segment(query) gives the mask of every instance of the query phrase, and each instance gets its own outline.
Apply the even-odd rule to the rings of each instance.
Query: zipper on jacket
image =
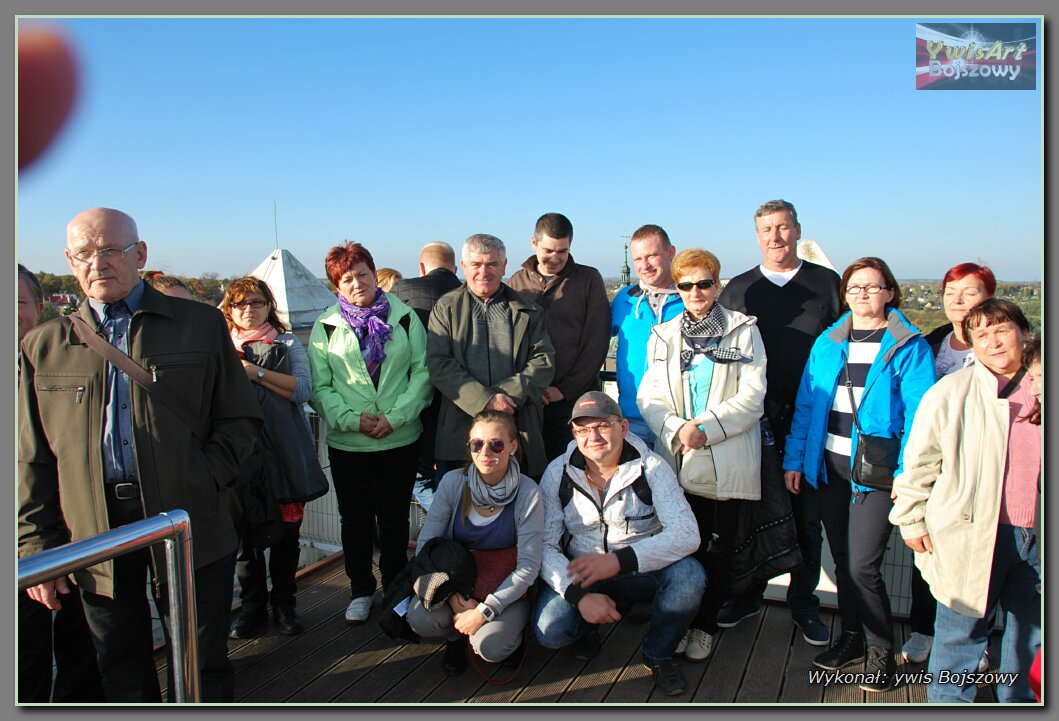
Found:
[[[84,385],[41,385],[37,387],[41,390],[54,391],[75,391],[75,404],[81,404],[86,388]]]
[[[157,369],[157,365],[153,364],[151,366],[150,364],[150,369],[152,378],[152,382],[157,382],[157,377],[156,373]]]
[[[572,483],[573,488],[590,500],[597,511],[600,524],[603,529],[603,543],[604,553],[609,552],[607,539],[609,529],[605,521],[602,505],[595,500],[588,492],[575,483]]]

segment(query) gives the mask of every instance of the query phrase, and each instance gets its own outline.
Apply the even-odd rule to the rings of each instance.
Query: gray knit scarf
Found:
[[[508,505],[515,497],[518,490],[520,475],[520,467],[516,458],[512,455],[509,459],[509,466],[506,474],[496,485],[489,485],[483,481],[474,463],[470,464],[465,474],[473,503],[477,506],[485,508]]]

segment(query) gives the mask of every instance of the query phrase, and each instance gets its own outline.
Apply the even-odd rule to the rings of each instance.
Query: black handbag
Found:
[[[894,474],[900,462],[901,439],[869,435],[862,432],[852,391],[852,384],[847,361],[846,366],[846,380],[845,385],[849,394],[853,417],[857,432],[857,451],[853,460],[851,478],[857,484],[875,490],[892,491]]]

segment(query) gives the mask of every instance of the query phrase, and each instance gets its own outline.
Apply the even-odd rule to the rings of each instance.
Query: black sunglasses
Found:
[[[477,438],[468,441],[467,446],[472,454],[479,454],[486,445],[493,454],[500,454],[506,449],[506,443],[503,439],[494,438],[488,440]]]
[[[687,292],[697,287],[701,290],[707,290],[715,285],[716,281],[713,279],[705,279],[695,282],[680,282],[675,285],[680,291]]]

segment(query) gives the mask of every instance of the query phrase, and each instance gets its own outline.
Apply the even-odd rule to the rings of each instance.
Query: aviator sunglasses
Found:
[[[497,438],[487,440],[478,438],[468,440],[467,446],[472,454],[477,454],[482,452],[483,448],[487,446],[492,453],[499,454],[505,450],[506,444],[504,440]]]
[[[694,282],[680,282],[675,285],[681,292],[688,292],[695,288],[702,290],[707,290],[715,285],[716,281],[713,279],[705,279]]]

